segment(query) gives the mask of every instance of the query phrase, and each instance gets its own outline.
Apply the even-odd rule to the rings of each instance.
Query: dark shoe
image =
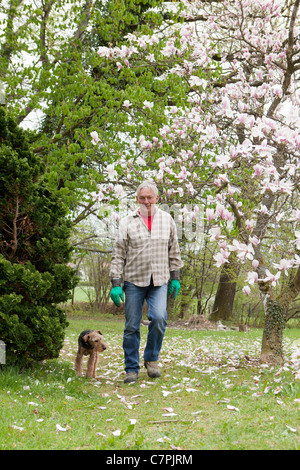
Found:
[[[158,366],[157,361],[145,361],[144,364],[147,370],[148,376],[152,378],[155,378],[160,377],[161,374]]]
[[[124,383],[128,383],[135,382],[138,380],[138,374],[134,372],[129,372],[128,374],[127,372],[125,379],[124,378]]]

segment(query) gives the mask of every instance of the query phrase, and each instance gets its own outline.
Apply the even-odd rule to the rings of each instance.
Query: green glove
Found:
[[[122,288],[120,286],[116,286],[112,288],[110,297],[116,306],[120,306],[120,296],[123,302],[124,301]]]
[[[174,296],[174,298],[175,300],[177,296],[181,286],[180,287],[180,282],[177,280],[172,279],[171,282],[169,289],[169,294],[171,294],[172,295],[175,288]]]

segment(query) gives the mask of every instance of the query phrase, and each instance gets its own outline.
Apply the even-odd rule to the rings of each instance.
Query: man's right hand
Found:
[[[120,286],[116,286],[112,288],[110,297],[116,306],[120,306],[120,297],[124,302],[123,292],[122,288]]]

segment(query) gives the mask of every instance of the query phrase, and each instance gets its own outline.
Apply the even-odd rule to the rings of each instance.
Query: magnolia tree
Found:
[[[121,173],[127,175],[128,180],[139,175],[153,178],[162,189],[164,195],[183,202],[193,201],[195,205],[190,215],[195,217],[201,203],[205,209],[205,223],[210,225],[209,239],[220,247],[215,257],[216,265],[221,268],[234,260],[245,274],[243,293],[248,296],[254,288],[259,290],[265,310],[265,325],[262,343],[261,359],[265,361],[283,361],[282,336],[287,310],[300,291],[300,218],[298,184],[299,180],[300,126],[298,108],[300,93],[297,87],[297,74],[300,68],[300,55],[299,0],[288,2],[281,0],[231,0],[219,2],[187,1],[180,3],[182,22],[149,35],[128,35],[128,44],[120,47],[101,47],[98,52],[99,60],[114,64],[121,74],[139,65],[154,71],[155,80],[169,97],[163,108],[158,94],[147,100],[132,95],[132,90],[125,90],[122,105],[128,113],[128,121],[133,127],[119,138],[128,143],[128,150],[110,166],[110,186],[103,185],[93,197],[101,199],[108,191],[120,191],[118,178]],[[165,116],[161,126],[151,133],[151,125],[143,125],[142,113],[147,117],[147,123],[156,122],[160,113]],[[169,82],[180,83],[182,99],[175,100],[168,86]],[[93,145],[98,146],[98,136],[96,131],[92,133]],[[281,233],[289,234],[283,240]]]

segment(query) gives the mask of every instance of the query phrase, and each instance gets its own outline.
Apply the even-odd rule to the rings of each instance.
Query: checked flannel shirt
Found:
[[[179,279],[179,271],[183,264],[180,253],[175,222],[169,214],[155,206],[154,210],[154,214],[150,231],[139,213],[139,208],[120,221],[119,228],[114,244],[113,249],[110,275],[113,285],[120,285],[122,277],[124,273],[124,280],[132,283],[138,286],[144,287],[149,285],[152,276],[154,286],[160,286],[168,282],[169,278],[174,279]]]

